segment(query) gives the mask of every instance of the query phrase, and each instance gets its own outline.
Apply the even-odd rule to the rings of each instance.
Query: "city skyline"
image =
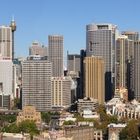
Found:
[[[80,49],[86,49],[86,25],[92,23],[111,23],[117,25],[120,31],[128,30],[135,31],[140,31],[139,25],[140,21],[137,17],[138,17],[139,10],[138,6],[140,3],[138,0],[132,2],[124,1],[117,0],[119,1],[113,1],[109,0],[108,2],[102,0],[100,1],[85,0],[81,1],[80,0],[74,1],[75,0],[68,1],[60,0],[62,1],[47,0],[43,0],[40,2],[39,0],[35,1],[31,0],[27,1],[28,0],[22,1],[15,0],[13,1],[6,0],[1,2],[0,19],[0,25],[9,25],[13,15],[17,24],[17,30],[15,33],[15,56],[28,56],[28,49],[31,43],[36,40],[44,44],[44,45],[48,45],[47,39],[48,35],[55,34],[60,34],[64,36],[65,57],[67,49],[71,53],[80,53]]]

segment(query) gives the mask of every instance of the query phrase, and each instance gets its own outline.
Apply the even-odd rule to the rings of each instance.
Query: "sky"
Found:
[[[17,30],[15,33],[15,57],[19,57],[23,56],[24,57],[28,56],[29,51],[27,50],[33,41],[38,41],[43,44],[47,46],[48,42],[48,35],[59,34],[64,36],[64,54],[66,55],[67,50],[72,54],[80,53],[80,50],[86,48],[86,25],[92,23],[111,23],[117,25],[119,30],[122,31],[127,30],[136,31],[140,32],[140,0],[0,0],[0,25],[9,25],[13,15],[17,25]]]

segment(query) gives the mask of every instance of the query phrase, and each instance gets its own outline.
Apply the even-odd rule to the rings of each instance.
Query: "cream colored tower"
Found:
[[[104,61],[102,57],[97,57],[94,56],[90,57],[85,57],[84,62],[84,72],[85,78],[84,76],[85,80],[85,90],[84,94],[85,92],[85,97],[90,97],[98,100],[99,102],[99,104],[103,104],[105,99],[105,81],[104,76],[105,78],[104,71]]]

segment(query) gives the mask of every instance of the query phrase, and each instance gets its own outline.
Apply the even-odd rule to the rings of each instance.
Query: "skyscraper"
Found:
[[[129,83],[131,81],[127,80],[132,78],[132,76],[130,72],[128,75],[129,67],[130,69],[129,64],[130,62],[131,64],[131,60],[134,59],[134,41],[130,40],[127,36],[123,35],[119,36],[116,42],[116,49],[115,53],[116,63],[115,62],[116,66],[116,73],[115,77],[116,81],[116,86],[114,87],[119,88],[123,87],[127,88],[131,88],[127,86],[130,86]]]
[[[86,97],[90,97],[94,99],[97,99],[101,105],[102,104],[104,103],[105,86],[104,75],[104,60],[100,57],[90,56],[92,57],[85,57],[84,62],[84,82],[85,80],[84,87],[85,91],[83,92],[85,93],[84,96]]]
[[[96,56],[102,56],[105,61],[105,95],[105,99],[107,100],[111,99],[113,90],[112,91],[115,82],[114,78],[115,66],[115,44],[117,33],[117,27],[116,25],[108,24],[88,24],[86,30],[86,55],[89,56],[93,55]]]
[[[11,27],[7,26],[0,26],[0,56],[1,56],[5,59],[12,59],[12,32]]]
[[[4,107],[10,109],[10,100],[13,99],[12,89],[13,87],[12,88],[13,76],[13,65],[12,60],[5,60],[1,59],[0,62],[0,107]]]
[[[130,31],[124,31],[123,30],[122,35],[126,35],[128,38],[129,39],[135,41],[139,40],[139,33],[138,32]]]
[[[80,55],[76,54],[67,54],[67,66],[68,72],[76,72],[74,73],[78,75],[80,71]]]
[[[138,100],[140,101],[140,41],[136,41],[134,44],[134,55],[135,53],[134,58],[134,67],[135,65],[134,74],[134,80],[135,78],[134,85],[134,97]]]
[[[39,43],[40,42],[35,41],[33,42],[32,42],[31,46],[29,48],[29,55],[40,55],[41,57],[48,56],[47,51],[47,47],[44,46]]]
[[[128,94],[129,101],[130,99],[131,101],[134,97],[134,91],[135,79],[135,75],[134,77],[135,73],[134,75],[135,72],[135,68],[134,64],[135,66],[134,61],[134,57],[131,57],[128,62],[127,67],[128,65],[127,80]],[[127,36],[128,38],[129,39],[133,41],[138,41],[139,39],[139,33],[134,31],[123,31],[122,34]],[[133,49],[134,51],[134,48]]]
[[[35,106],[38,111],[45,111],[51,108],[52,103],[51,100],[51,79],[52,73],[51,75],[52,69],[51,64],[49,61],[45,60],[38,56],[29,56],[28,59],[23,62],[22,67],[22,107],[26,106],[27,105],[31,105]]]
[[[52,76],[55,77],[59,77],[63,76],[63,36],[59,35],[49,35],[48,38],[48,57],[50,62],[52,62]]]
[[[80,90],[80,93],[79,91],[80,94],[77,94],[77,99],[83,99],[84,97],[84,82],[85,84],[84,77],[84,62],[83,64],[84,59],[86,56],[86,51],[82,49],[80,52],[80,80],[77,81],[79,82],[77,82],[79,86]]]

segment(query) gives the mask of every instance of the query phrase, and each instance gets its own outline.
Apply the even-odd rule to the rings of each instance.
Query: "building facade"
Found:
[[[48,57],[50,62],[52,62],[52,76],[55,77],[59,77],[63,76],[63,36],[59,35],[49,35],[48,38]]]
[[[134,44],[134,55],[135,53],[134,58],[134,67],[135,65],[134,74],[134,80],[135,78],[134,85],[134,95],[135,99],[140,100],[140,41],[136,41]]]
[[[76,54],[67,54],[67,66],[68,72],[72,72],[71,71],[78,75],[80,71],[80,55]]]
[[[41,57],[48,56],[47,51],[47,47],[44,46],[39,43],[40,42],[34,41],[29,48],[29,55],[40,55]]]
[[[7,26],[0,26],[0,56],[1,56],[6,59],[12,59],[12,32],[11,27]]]
[[[116,124],[112,123],[108,125],[108,133],[109,137],[108,135],[108,140],[121,140],[119,138],[119,134],[123,128],[124,128],[128,125],[124,124]]]
[[[45,111],[51,108],[52,103],[51,102],[51,97],[52,99],[51,92],[51,82],[52,70],[52,66],[50,62],[46,60],[42,60],[41,57],[37,56],[29,56],[28,59],[23,62],[22,67],[22,107],[29,105],[35,106],[38,111]]]
[[[5,60],[1,59],[0,62],[0,107],[8,108],[9,110],[10,106],[10,100],[13,99],[13,65],[12,60]]]
[[[116,83],[115,87],[119,89],[119,88],[123,87],[128,88],[130,88],[130,83],[132,80],[132,71],[131,73],[129,72],[131,68],[130,65],[132,66],[132,60],[134,60],[134,41],[128,39],[128,37],[124,35],[120,35],[122,36],[119,36],[116,42],[116,46],[115,57],[116,62],[115,65],[116,63],[115,71],[116,69],[115,75]]]
[[[96,56],[102,56],[105,61],[105,99],[108,100],[112,98],[112,95],[114,87],[115,82],[114,78],[115,66],[115,43],[117,35],[117,27],[116,25],[108,24],[88,24],[86,30],[86,55],[89,56],[93,55]]]
[[[134,31],[124,31],[123,30],[122,35],[126,35],[128,38],[129,39],[134,41],[138,41],[139,39],[139,33]]]
[[[52,85],[51,83],[52,87],[52,106],[55,107],[63,107],[61,108],[69,107],[71,104],[71,81],[69,77],[52,77],[51,81]]]
[[[23,121],[28,120],[34,121],[36,124],[41,124],[41,113],[36,111],[36,108],[33,106],[25,106],[23,109],[23,111],[18,113],[17,120],[17,124]]]
[[[104,67],[104,59],[103,61],[102,57],[93,56],[91,57],[85,57],[84,62],[84,77],[85,75],[84,80],[85,82],[84,87],[85,91],[84,92],[85,97],[89,97],[94,99],[98,99],[99,103],[99,104],[103,104],[105,99],[105,88]]]
[[[99,104],[97,99],[89,98],[85,98],[83,99],[79,99],[77,104],[77,108],[78,112],[79,113],[83,112],[86,108],[87,109],[94,111],[97,109]]]

